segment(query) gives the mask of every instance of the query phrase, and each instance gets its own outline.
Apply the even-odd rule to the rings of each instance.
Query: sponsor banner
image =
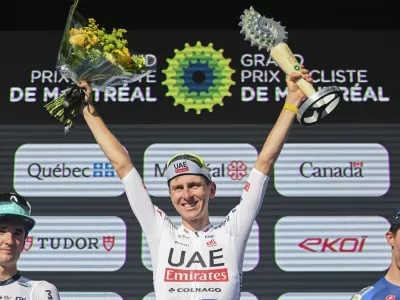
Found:
[[[310,292],[308,293],[286,293],[282,295],[277,299],[280,300],[331,300],[348,300],[355,294],[353,293],[339,293],[335,292],[329,293],[316,293]]]
[[[243,271],[245,272],[253,270],[258,264],[260,259],[259,252],[259,227],[257,221],[254,221],[245,250],[244,260],[243,265]],[[143,231],[142,232],[141,255],[143,264],[148,270],[153,271],[152,267],[150,249],[147,240]],[[226,216],[210,216],[210,221],[215,227],[225,220]],[[177,227],[181,225],[181,216],[171,216],[170,219]],[[173,270],[167,274],[171,276],[165,279],[172,278],[173,274]],[[222,269],[221,274],[225,274]],[[175,281],[173,280],[165,280],[168,281]],[[212,242],[213,240],[209,241]]]
[[[117,217],[111,216],[94,217],[90,216],[84,217],[41,216],[35,218],[37,224],[26,239],[24,250],[18,263],[18,269],[21,271],[51,271],[55,272],[66,271],[115,271],[121,268],[125,264],[126,246],[126,226],[123,220]]]
[[[276,189],[282,196],[305,197],[316,197],[320,196],[335,197],[378,197],[386,194],[390,187],[390,180],[389,157],[388,152],[384,146],[374,143],[366,144],[289,144],[284,145],[281,153],[274,167],[275,176],[274,180]]]
[[[246,292],[242,292],[240,298],[240,300],[258,300],[258,298],[254,295],[252,293]],[[143,300],[156,300],[155,293],[153,292],[144,296]],[[211,298],[210,300],[212,300]]]
[[[14,187],[15,191],[23,196],[30,197],[112,197],[121,195],[124,191],[123,186],[117,174],[110,163],[97,144],[24,144],[16,151],[14,167]]]
[[[346,271],[350,272],[383,271],[387,269],[391,262],[391,249],[386,241],[385,234],[390,227],[389,223],[385,218],[378,216],[320,216],[316,217],[310,216],[288,216],[280,219],[275,226],[275,256],[276,264],[283,270],[289,272],[297,272],[302,271],[311,272],[315,271],[322,272],[339,272]]]
[[[123,300],[123,298],[119,295],[115,293],[109,292],[60,292],[60,299],[65,300],[91,300],[95,299],[108,300]]]
[[[251,144],[153,144],[146,149],[144,156],[144,181],[150,196],[169,197],[166,175],[166,166],[169,159],[178,153],[183,152],[189,152],[197,155],[203,158],[212,176],[213,180],[217,185],[216,197],[240,197],[248,177],[258,156],[257,150]]]

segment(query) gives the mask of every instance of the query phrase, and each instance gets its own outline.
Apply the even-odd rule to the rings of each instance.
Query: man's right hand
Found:
[[[88,110],[91,112],[95,111],[94,110],[93,99],[93,90],[91,86],[88,82],[84,81],[80,81],[79,83],[78,81],[78,87],[83,88],[85,91],[85,99],[87,102],[87,104],[81,104],[80,110],[82,114],[85,113],[86,110]]]

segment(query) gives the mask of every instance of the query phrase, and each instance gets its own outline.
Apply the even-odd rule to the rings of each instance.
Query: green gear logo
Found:
[[[174,106],[182,104],[186,113],[191,109],[195,109],[197,114],[200,114],[202,110],[206,109],[211,113],[216,103],[223,107],[223,97],[232,95],[229,91],[230,86],[236,84],[231,79],[231,75],[236,72],[228,66],[232,60],[222,57],[223,49],[217,51],[213,49],[213,44],[211,43],[207,46],[203,46],[199,40],[194,48],[186,42],[184,50],[174,49],[175,55],[173,59],[166,59],[169,65],[167,69],[162,71],[166,76],[166,80],[161,83],[167,86],[169,91],[166,95],[174,97]]]

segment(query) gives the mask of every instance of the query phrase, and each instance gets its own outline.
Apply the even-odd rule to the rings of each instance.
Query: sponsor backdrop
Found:
[[[397,32],[381,32],[373,41],[382,46],[367,54],[370,32],[341,32],[289,31],[289,44],[298,60],[311,70],[317,87],[339,85],[345,97],[335,112],[320,124],[308,127],[295,123],[271,176],[263,204],[253,226],[245,253],[242,299],[290,300],[323,299],[347,300],[355,292],[379,279],[389,267],[391,251],[384,238],[390,217],[399,204],[400,149],[398,135],[399,92],[394,70],[381,63],[383,57],[397,57],[400,37]],[[42,107],[70,84],[54,68],[61,32],[0,32],[1,39],[9,41],[0,50],[8,79],[0,82],[0,191],[14,190],[31,201],[38,224],[28,237],[18,268],[25,276],[54,282],[67,300],[88,299],[154,299],[152,283],[152,267],[146,240],[131,210],[119,178],[101,151],[81,118],[72,132],[64,137],[63,128]],[[129,32],[128,38],[138,51],[157,61],[157,71],[137,84],[114,88],[106,93],[95,92],[96,105],[105,122],[125,147],[142,177],[155,204],[177,223],[179,219],[168,197],[165,170],[166,160],[178,151],[192,151],[204,157],[217,184],[217,197],[210,203],[211,222],[218,224],[240,200],[241,191],[285,99],[285,76],[269,57],[268,53],[251,48],[237,31],[165,31],[168,43],[160,43],[156,31]],[[332,50],[330,41],[341,40],[347,47]],[[27,42],[35,45],[28,56],[22,52]]]

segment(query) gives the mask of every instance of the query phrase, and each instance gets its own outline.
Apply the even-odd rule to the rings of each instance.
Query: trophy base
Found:
[[[339,88],[335,86],[327,87],[320,90],[307,99],[299,108],[297,116],[297,120],[303,125],[307,126],[312,125],[319,122],[333,111],[339,103],[342,98],[343,92]]]

